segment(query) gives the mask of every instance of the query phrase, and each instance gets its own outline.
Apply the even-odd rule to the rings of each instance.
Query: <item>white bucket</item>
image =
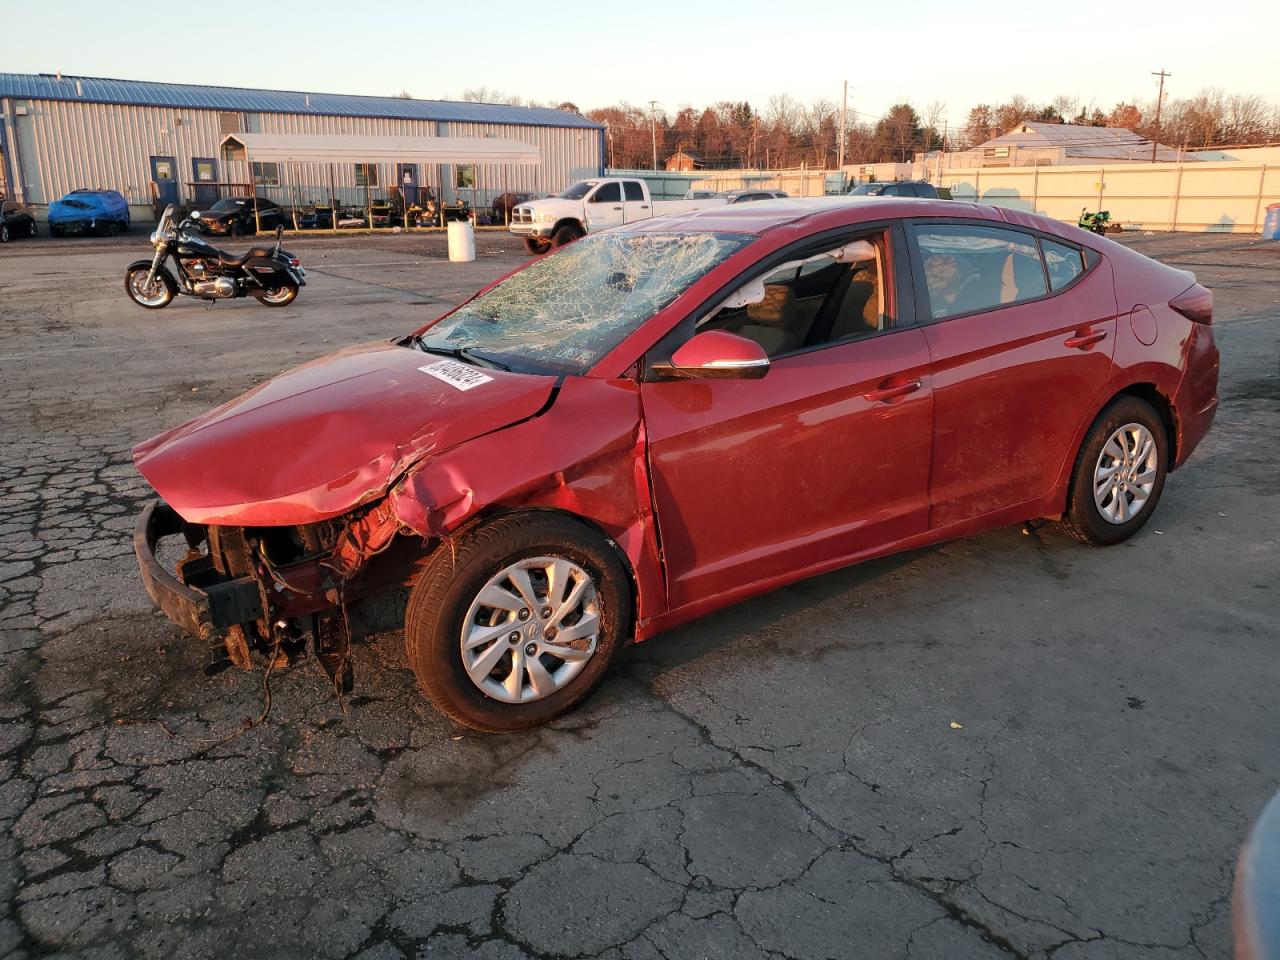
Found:
[[[470,262],[475,260],[475,238],[473,226],[469,219],[460,221],[450,221],[447,226],[449,261],[454,262]]]

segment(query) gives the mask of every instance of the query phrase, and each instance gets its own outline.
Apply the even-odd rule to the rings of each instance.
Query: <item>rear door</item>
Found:
[[[1116,326],[1116,302],[1108,262],[1071,245],[1025,230],[968,221],[916,221],[907,227],[916,285],[917,319],[922,323],[930,353],[935,416],[930,497],[932,528],[945,527],[1050,495],[1079,428],[1111,374]]]
[[[610,181],[600,185],[588,199],[586,206],[586,215],[592,231],[601,230],[625,223],[622,188],[620,181]]]
[[[630,223],[650,218],[653,214],[650,202],[642,183],[637,180],[622,181],[624,214],[624,223]]]

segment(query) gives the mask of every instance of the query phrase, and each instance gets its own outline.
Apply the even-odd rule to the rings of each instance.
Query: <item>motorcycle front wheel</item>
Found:
[[[167,273],[159,271],[149,287],[146,280],[150,268],[138,267],[127,271],[125,279],[125,289],[131,300],[140,306],[149,309],[159,309],[168,305],[177,294],[172,280]]]
[[[273,307],[280,307],[288,305],[297,297],[299,287],[292,284],[282,284],[284,285],[253,291],[252,295],[263,305]]]

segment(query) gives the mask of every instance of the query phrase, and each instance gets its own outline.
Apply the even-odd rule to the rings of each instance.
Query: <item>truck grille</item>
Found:
[[[511,223],[532,223],[532,213],[528,208],[520,207],[516,207],[513,211],[511,219]]]

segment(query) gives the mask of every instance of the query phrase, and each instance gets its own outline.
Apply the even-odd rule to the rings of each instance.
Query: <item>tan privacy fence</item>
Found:
[[[1209,163],[1169,163],[1096,166],[992,168],[947,170],[941,173],[941,185],[950,188],[953,199],[983,202],[1043,214],[1063,221],[1076,222],[1082,209],[1110,211],[1112,222],[1129,229],[1259,233],[1269,203],[1280,202],[1280,165],[1213,162]]]

